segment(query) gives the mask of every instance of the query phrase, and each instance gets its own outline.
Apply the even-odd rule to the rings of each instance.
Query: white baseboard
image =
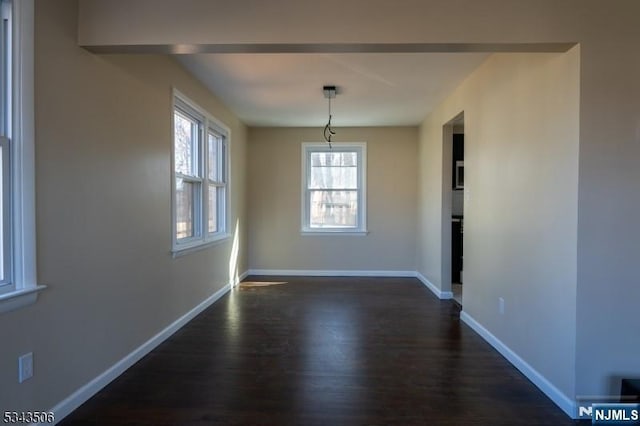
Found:
[[[240,284],[246,277],[250,275],[249,272],[249,270],[248,270],[243,273],[239,275],[233,284],[234,287]]]
[[[185,325],[196,316],[223,296],[233,287],[248,275],[248,271],[239,276],[237,282],[229,283],[220,289],[154,336],[95,378],[77,390],[50,410],[55,416],[56,424],[89,399],[164,341]]]
[[[415,271],[371,270],[303,270],[257,269],[250,269],[248,275],[277,276],[320,276],[335,277],[339,276],[352,277],[408,277],[417,278],[440,299],[452,299],[454,294],[450,291],[442,291],[439,289],[420,273]]]
[[[415,277],[417,278],[428,288],[440,299],[453,299],[453,293],[450,291],[443,291],[441,290],[427,279],[426,277],[419,272],[415,272]]]
[[[319,276],[336,277],[340,276],[351,277],[415,277],[415,271],[372,270],[293,270],[259,269],[249,269],[249,275],[278,276]]]
[[[490,344],[505,358],[532,382],[549,398],[571,418],[577,419],[577,403],[566,395],[548,380],[489,331],[463,310],[460,314],[460,319],[470,327],[486,341]]]

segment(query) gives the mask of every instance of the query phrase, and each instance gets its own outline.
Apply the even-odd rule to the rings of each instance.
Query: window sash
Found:
[[[222,134],[210,126],[207,133],[206,150],[207,148],[206,163],[207,188],[204,189],[206,200],[206,213],[205,211],[207,236],[215,236],[226,232],[226,168],[227,157],[225,148],[226,144],[226,137]],[[215,213],[215,230],[211,232],[209,224],[211,212],[209,210],[211,203],[209,189],[212,187],[216,188]],[[215,169],[210,163],[212,148],[215,152]],[[212,175],[211,170],[215,171]],[[212,142],[210,138],[213,138],[213,144]]]
[[[8,137],[11,137],[12,106],[12,45],[12,5],[10,1],[0,0],[0,83],[0,135]]]
[[[11,159],[10,140],[4,136],[0,138],[0,162],[2,168],[0,187],[2,191],[0,198],[0,217],[0,236],[1,240],[0,247],[0,294],[15,289],[15,283],[13,282],[12,259],[12,226],[11,213],[12,209],[11,196]]]
[[[176,239],[181,242],[195,241],[202,236],[202,229],[200,224],[201,220],[201,207],[202,199],[201,195],[202,189],[202,180],[188,176],[182,175],[176,175],[176,216],[174,220],[176,228]],[[184,183],[192,185],[191,196],[191,208],[192,234],[181,238],[178,237],[179,230],[178,225],[177,185],[179,180],[182,180]]]
[[[224,209],[224,204],[226,201],[226,185],[214,182],[209,180],[207,188],[207,204],[208,202],[207,211],[207,231],[210,236],[220,234],[225,232],[226,214],[226,209]],[[215,229],[211,232],[210,225],[210,216],[211,212],[209,209],[211,200],[209,190],[210,188],[214,188],[216,193],[215,206]]]
[[[358,229],[360,226],[359,208],[360,202],[359,191],[352,189],[342,191],[334,190],[314,189],[309,191],[309,228],[316,229]],[[336,193],[338,199],[327,199],[322,195]],[[320,199],[314,199],[314,194],[320,194]],[[330,210],[328,216],[325,210]],[[314,205],[319,210],[314,210]],[[353,220],[353,224],[347,223]],[[333,196],[328,197],[333,198]]]
[[[207,135],[207,173],[206,175],[208,179],[216,182],[222,184],[226,181],[226,166],[225,162],[226,156],[226,137],[219,132],[212,128],[209,128]],[[215,153],[215,168],[211,167],[210,162],[212,149]],[[213,144],[211,139],[211,138],[213,138]]]
[[[198,177],[203,176],[202,172],[203,170],[201,158],[203,158],[200,140],[202,131],[202,123],[201,119],[185,110],[185,108],[177,107],[174,113],[183,119],[192,123],[190,139],[190,156],[189,160],[190,167],[187,168],[192,172],[190,173],[186,173],[178,170],[177,147],[175,147],[176,132],[174,123],[174,154],[175,174],[179,173],[188,176]]]

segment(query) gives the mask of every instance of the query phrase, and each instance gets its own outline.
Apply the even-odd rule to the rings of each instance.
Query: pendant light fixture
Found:
[[[324,128],[323,135],[325,140],[329,145],[331,149],[331,139],[336,133],[331,126],[331,121],[332,117],[331,110],[331,99],[336,98],[337,90],[336,86],[324,86],[323,89],[324,96],[328,101],[328,113],[329,115],[328,122]]]

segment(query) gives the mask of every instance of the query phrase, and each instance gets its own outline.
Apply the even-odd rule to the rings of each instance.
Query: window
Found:
[[[12,11],[11,2],[1,1],[0,54],[0,79],[2,83],[0,89],[0,190],[3,194],[0,198],[0,238],[2,242],[0,246],[0,291],[7,291],[16,289],[13,284],[11,258],[12,247],[11,236],[12,220],[11,203],[12,199],[11,182],[11,173],[12,169],[10,140],[12,125],[11,127],[12,103],[11,99],[12,91],[12,72],[11,68],[12,62],[12,46],[11,39]]]
[[[34,0],[0,0],[0,272],[0,313],[21,307],[36,301],[38,291],[45,288],[36,284],[35,227],[34,140],[33,85],[33,18]]]
[[[302,156],[303,184],[302,233],[345,233],[362,234],[366,233],[366,143],[334,143],[331,148],[326,144],[303,143]]]
[[[226,127],[210,116],[195,104],[176,91],[174,95],[173,132],[173,252],[178,253],[187,250],[202,247],[227,238],[228,172],[228,140],[230,132]]]

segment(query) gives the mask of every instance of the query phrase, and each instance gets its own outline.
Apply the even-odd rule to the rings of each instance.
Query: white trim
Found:
[[[36,302],[39,291],[46,287],[37,285],[36,268],[35,184],[34,99],[34,0],[12,1],[12,36],[11,59],[12,67],[11,122],[9,134],[12,141],[10,153],[12,165],[11,169],[12,249],[12,290],[2,294],[2,300],[0,304],[0,312],[7,312]]]
[[[205,242],[197,241],[187,244],[181,245],[180,248],[171,250],[172,256],[174,258],[180,257],[197,251],[209,248],[215,246],[220,245],[231,240],[231,234],[226,233],[224,234],[216,234],[216,238],[211,239]]]
[[[176,88],[172,86],[171,115],[171,154],[170,158],[171,176],[171,213],[172,221],[171,228],[172,240],[171,253],[174,258],[216,245],[229,239],[229,220],[232,216],[231,207],[231,143],[232,133],[230,128],[220,120],[214,117],[204,108],[200,106]],[[201,133],[200,160],[201,176],[193,182],[199,182],[200,188],[200,198],[197,204],[196,213],[194,219],[194,224],[200,231],[200,235],[178,241],[176,237],[176,199],[175,144],[175,121],[174,116],[176,108],[184,110],[188,110],[188,114],[201,121],[202,126]],[[219,133],[223,138],[222,147],[223,151],[224,189],[224,209],[218,216],[218,220],[222,220],[224,225],[221,231],[212,234],[208,232],[208,221],[207,217],[208,207],[208,187],[209,183],[208,170],[205,166],[208,156],[208,139],[209,129]]]
[[[430,290],[440,299],[444,300],[453,298],[453,293],[450,291],[443,291],[436,286],[427,279],[424,275],[419,272],[415,272],[415,277],[417,278]]]
[[[571,418],[577,419],[577,405],[575,401],[567,396],[540,373],[495,336],[472,317],[463,310],[460,314],[460,319],[477,333],[532,382],[549,398]]]
[[[414,277],[416,276],[414,271],[389,270],[303,270],[257,269],[249,269],[249,275],[278,276],[317,276],[338,277],[342,276],[347,277]]]
[[[34,0],[21,0],[13,2],[15,17],[19,24],[14,43],[14,48],[17,53],[14,65],[13,81],[14,85],[14,111],[19,111],[14,116],[13,131],[13,151],[15,169],[13,174],[14,196],[13,204],[14,236],[14,278],[18,288],[32,288],[37,286],[36,271],[35,174],[34,113]]]
[[[39,291],[43,290],[47,287],[43,285],[38,285],[36,286],[32,286],[6,293],[0,295],[0,313],[5,313],[36,303]]]
[[[278,276],[315,276],[338,277],[342,276],[347,277],[411,277],[419,280],[441,300],[453,299],[453,293],[449,291],[441,291],[425,277],[420,272],[403,270],[305,270],[273,269],[249,269],[249,275]]]
[[[172,113],[175,106],[175,98],[179,98],[179,100],[185,104],[190,108],[195,110],[202,115],[204,119],[215,125],[214,128],[219,127],[218,131],[223,133],[227,133],[226,137],[231,138],[231,129],[225,123],[213,116],[204,108],[199,105],[178,89],[172,86],[172,92],[174,100],[172,104]]]
[[[238,284],[236,282],[230,282],[203,301],[137,348],[96,377],[81,387],[55,406],[49,410],[55,414],[56,423],[60,421],[72,412],[141,359],[190,321],[196,316],[222,297]],[[245,278],[249,272],[245,272],[238,277],[238,282]]]
[[[235,287],[239,285],[242,281],[250,275],[250,271],[248,270],[238,276],[235,280],[233,284],[233,287]]]
[[[345,231],[335,230],[335,227],[330,229],[326,229],[317,231],[305,230],[300,232],[300,236],[365,236],[369,234],[369,231],[365,230],[361,231]]]

